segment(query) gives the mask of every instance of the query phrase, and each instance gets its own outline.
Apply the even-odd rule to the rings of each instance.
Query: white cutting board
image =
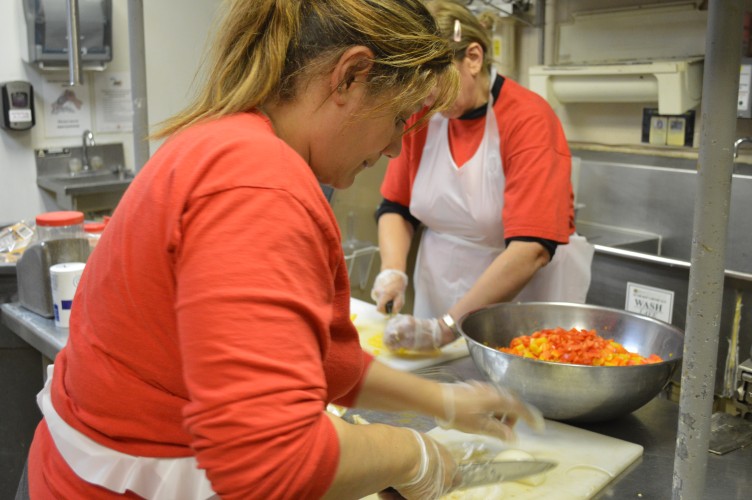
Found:
[[[464,337],[443,347],[437,355],[417,357],[403,357],[392,354],[383,345],[382,339],[384,330],[388,317],[378,312],[375,305],[355,298],[351,298],[351,313],[356,315],[353,322],[359,333],[362,348],[377,358],[380,362],[397,369],[407,371],[412,371],[424,368],[469,355]]]
[[[438,428],[430,430],[427,434],[447,446],[457,458],[468,448],[486,450],[473,455],[476,460],[491,459],[504,450],[523,450],[537,459],[557,461],[558,466],[548,471],[538,478],[535,486],[519,482],[507,482],[455,491],[444,496],[441,500],[488,500],[492,499],[539,500],[586,500],[591,498],[628,467],[642,456],[643,447],[639,445],[546,419],[546,428],[543,434],[536,434],[521,422],[516,428],[518,439],[516,443],[507,444],[497,439]],[[370,495],[362,500],[376,500],[378,495]]]
[[[526,500],[578,500],[591,498],[634,462],[642,456],[643,450],[642,446],[554,421],[547,420],[544,434],[536,434],[523,424],[516,426],[518,441],[512,444],[507,444],[495,439],[437,428],[427,433],[453,450],[457,450],[457,443],[468,441],[482,443],[488,448],[491,458],[506,449],[523,450],[538,459],[557,461],[558,466],[545,473],[534,485],[517,482],[507,482],[450,493],[445,499],[460,500],[491,499],[496,498]]]

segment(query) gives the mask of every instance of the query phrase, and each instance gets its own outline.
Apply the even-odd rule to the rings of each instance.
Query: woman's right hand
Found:
[[[421,462],[418,471],[413,479],[405,484],[393,486],[401,495],[409,500],[415,499],[426,500],[439,498],[447,493],[455,486],[453,482],[456,475],[456,464],[452,456],[446,448],[429,437],[411,429],[421,449]]]
[[[383,314],[396,314],[401,310],[405,302],[405,294],[408,283],[408,276],[404,272],[393,269],[385,269],[378,274],[374,282],[371,293],[371,297],[377,304],[377,310]],[[390,311],[386,311],[386,304],[392,301],[392,307]]]

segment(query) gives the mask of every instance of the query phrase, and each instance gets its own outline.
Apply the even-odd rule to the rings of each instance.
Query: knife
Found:
[[[457,472],[460,479],[459,484],[453,489],[461,489],[496,483],[517,480],[533,475],[545,472],[558,465],[557,462],[540,460],[512,460],[510,461],[496,461],[477,463],[478,462],[459,464]]]
[[[392,314],[393,305],[393,301],[391,300],[385,304],[385,308],[386,314],[391,316]]]

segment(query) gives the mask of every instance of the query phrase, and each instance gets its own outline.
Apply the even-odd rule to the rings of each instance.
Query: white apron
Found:
[[[451,154],[448,136],[448,119],[437,114],[429,122],[426,143],[413,187],[410,212],[426,226],[419,247],[414,278],[415,294],[414,315],[419,318],[439,317],[467,293],[481,275],[505,247],[501,214],[504,202],[503,196],[505,181],[501,158],[498,128],[492,105],[494,96],[489,96],[483,140],[473,156],[461,169],[456,165]],[[573,233],[568,244],[558,246],[552,261],[538,272],[514,300],[519,301],[555,301],[584,303],[590,282],[590,272],[594,248],[581,236]]]
[[[127,489],[149,500],[204,500],[210,498],[218,498],[214,493],[204,471],[198,468],[195,457],[168,458],[139,457],[122,453],[98,444],[66,423],[55,410],[51,402],[50,390],[54,366],[50,365],[48,369],[48,377],[43,389],[37,396],[37,401],[44,417],[56,447],[66,462],[81,479],[122,495]]]

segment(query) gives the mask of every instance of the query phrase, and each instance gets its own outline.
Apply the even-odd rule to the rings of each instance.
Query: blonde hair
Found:
[[[399,110],[417,108],[434,88],[438,87],[438,96],[431,112],[446,109],[455,98],[459,87],[458,77],[452,65],[453,53],[446,39],[441,35],[432,17],[421,0],[227,0],[227,9],[217,28],[206,79],[194,103],[180,113],[164,122],[152,138],[162,138],[198,122],[253,109],[267,102],[293,100],[311,78],[331,70],[343,52],[353,46],[367,46],[374,54],[368,80],[369,96],[385,95],[389,97],[373,108]]]
[[[488,31],[490,27],[484,25],[478,17],[463,5],[451,0],[429,0],[426,5],[434,17],[442,35],[450,44],[456,59],[463,59],[468,46],[474,42],[480,44],[484,51],[484,67],[490,72],[492,61],[492,55],[491,50],[492,46],[491,37]],[[459,40],[455,40],[455,21],[459,21]]]

